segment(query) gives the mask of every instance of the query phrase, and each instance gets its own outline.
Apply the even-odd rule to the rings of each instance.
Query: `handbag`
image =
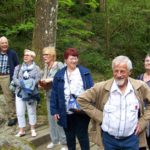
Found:
[[[77,100],[77,96],[76,96],[73,94],[71,92],[69,79],[67,71],[66,70],[67,81],[69,86],[70,96],[67,108],[68,110],[73,112],[77,112],[81,111],[80,106],[77,101],[76,98]]]
[[[16,86],[13,80],[10,82],[9,89],[13,92],[15,92],[16,88]]]
[[[80,105],[77,103],[76,98],[78,98],[74,96],[76,95],[71,94],[70,97],[68,104],[68,109],[72,111],[74,110],[72,109],[78,109],[79,110],[80,109]]]
[[[10,82],[9,89],[14,93],[16,89],[16,86],[13,80]],[[19,65],[18,73],[17,74],[17,79],[20,71],[21,65]]]

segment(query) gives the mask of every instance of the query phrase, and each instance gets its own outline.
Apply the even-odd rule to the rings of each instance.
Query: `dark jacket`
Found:
[[[63,68],[58,72],[56,74],[53,81],[52,90],[50,101],[50,105],[51,115],[59,114],[60,116],[60,120],[59,118],[58,124],[64,127],[65,129],[67,126],[67,117],[65,101],[64,90],[64,75],[67,68],[68,67],[65,67]],[[81,66],[78,66],[79,70],[80,71],[83,82],[84,88],[85,90],[91,88],[93,85],[93,81],[88,69]]]
[[[7,51],[8,59],[10,70],[10,81],[11,81],[13,76],[14,70],[14,69],[19,63],[19,61],[17,55],[15,51],[11,49],[8,49]]]

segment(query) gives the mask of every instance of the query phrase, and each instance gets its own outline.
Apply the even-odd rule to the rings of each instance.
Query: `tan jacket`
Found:
[[[92,139],[94,139],[94,142],[100,146],[102,146],[102,142],[100,128],[100,124],[102,123],[103,117],[103,109],[108,99],[111,87],[114,80],[115,79],[111,79],[106,81],[100,82],[96,84],[90,89],[86,91],[82,94],[79,96],[77,100],[81,107],[93,120],[92,124],[91,133]],[[129,78],[130,83],[131,81],[131,85],[132,85],[140,105],[140,115],[139,122],[141,129],[142,127],[142,132],[139,136],[140,142],[140,147],[143,147],[147,145],[145,131],[147,125],[149,120],[150,120],[150,105],[147,106],[147,109],[144,109],[144,105],[143,100],[146,99],[150,102],[150,89],[145,82],[138,80],[134,80],[136,79]]]

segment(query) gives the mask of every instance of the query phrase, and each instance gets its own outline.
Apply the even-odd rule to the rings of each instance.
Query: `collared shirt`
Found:
[[[107,102],[104,107],[103,116],[102,127],[103,131],[107,132],[111,135],[116,136],[126,137],[134,133],[138,120],[139,102],[136,96],[133,88],[129,80],[126,88],[125,93],[122,93],[118,87],[115,81],[114,81],[112,85],[109,97]]]
[[[9,74],[10,73],[9,70],[8,55],[6,54],[5,54],[0,53],[0,73],[5,74]]]
[[[82,78],[78,67],[72,72],[71,71],[71,75],[68,71],[66,75],[66,71],[65,73],[64,80],[65,80],[64,89],[65,98],[66,102],[66,106],[68,106],[68,103],[70,98],[70,94],[74,94],[76,97],[80,95],[84,90]],[[69,82],[68,84],[67,75],[68,74]],[[67,112],[71,114],[71,112],[69,111]]]

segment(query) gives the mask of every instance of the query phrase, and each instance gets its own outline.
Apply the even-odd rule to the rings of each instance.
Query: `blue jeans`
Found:
[[[64,128],[65,134],[66,134],[68,150],[76,150],[76,138],[77,136],[81,149],[82,150],[90,150],[89,145],[88,128],[89,123],[90,119],[86,114],[81,114],[75,113],[73,114],[67,115],[67,128]]]
[[[102,131],[102,135],[104,148],[106,150],[139,150],[139,137],[137,135],[133,134],[128,137],[121,139],[117,139],[113,136],[110,135],[106,132]]]

